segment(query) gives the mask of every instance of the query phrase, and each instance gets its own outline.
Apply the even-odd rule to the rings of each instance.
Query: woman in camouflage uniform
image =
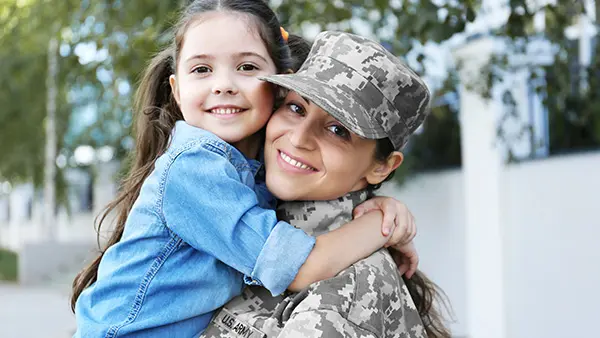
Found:
[[[263,79],[290,91],[282,105],[273,115],[267,127],[265,147],[266,181],[270,191],[284,202],[278,209],[279,217],[313,235],[330,231],[351,220],[354,207],[366,200],[379,185],[390,176],[403,160],[401,149],[409,137],[423,121],[429,110],[430,93],[421,79],[403,63],[375,42],[355,35],[336,32],[323,32],[317,37],[305,63],[296,74],[270,76]],[[451,337],[432,301],[438,294],[433,284],[420,271],[410,279],[401,278],[387,250],[380,250],[353,265],[333,278],[313,284],[301,292],[274,297],[261,287],[248,287],[242,295],[229,302],[215,317],[201,337],[378,337]]]

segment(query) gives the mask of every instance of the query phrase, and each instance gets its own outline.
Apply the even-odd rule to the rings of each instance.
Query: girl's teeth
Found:
[[[222,109],[218,108],[220,109],[214,109],[213,108],[212,113],[217,114],[226,115],[233,114],[241,112],[241,109],[233,109],[229,108],[225,109]]]

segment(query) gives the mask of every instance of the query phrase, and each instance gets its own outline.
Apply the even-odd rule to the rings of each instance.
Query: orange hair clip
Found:
[[[281,34],[283,39],[286,43],[288,42],[289,34],[283,27],[280,27]]]

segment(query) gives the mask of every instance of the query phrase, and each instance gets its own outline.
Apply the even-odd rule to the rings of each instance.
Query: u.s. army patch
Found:
[[[257,329],[250,325],[239,319],[227,309],[223,308],[215,317],[214,322],[229,333],[232,337],[249,338],[266,338],[266,334]]]

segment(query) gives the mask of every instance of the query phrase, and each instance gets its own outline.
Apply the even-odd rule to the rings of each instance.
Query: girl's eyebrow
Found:
[[[268,63],[268,61],[261,55],[255,52],[242,52],[237,54],[238,57],[247,57],[251,56],[259,58],[265,62],[266,63]]]
[[[207,59],[211,60],[215,59],[215,57],[211,55],[203,54],[195,54],[197,55],[193,55],[188,58],[187,58],[186,62],[187,62],[198,59],[199,60]]]
[[[266,63],[268,63],[267,59],[261,55],[255,52],[241,52],[236,54],[232,57],[236,58],[251,57],[256,57],[260,59]],[[212,55],[204,54],[197,54],[189,57],[186,61],[187,62],[194,60],[204,60],[202,59],[214,60],[216,57]]]

